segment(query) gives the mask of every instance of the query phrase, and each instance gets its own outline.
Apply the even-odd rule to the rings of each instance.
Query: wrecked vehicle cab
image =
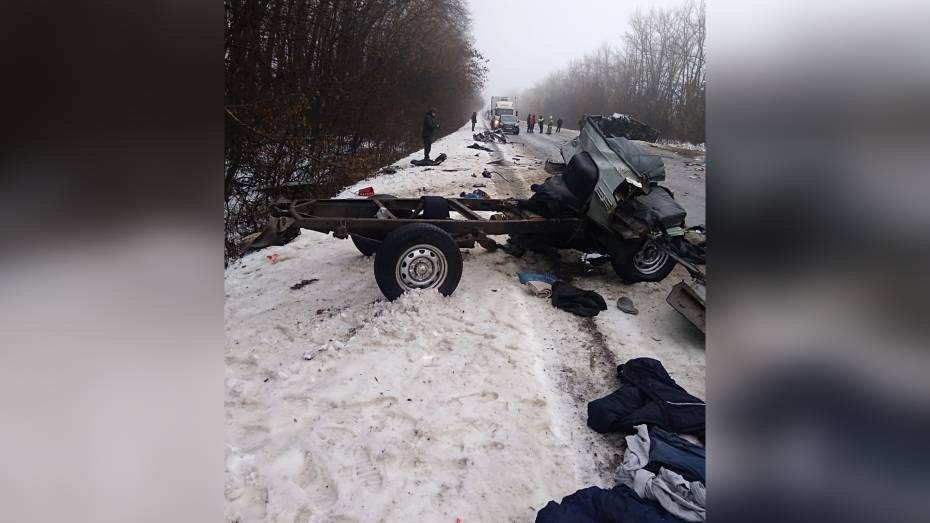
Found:
[[[671,191],[659,184],[666,179],[662,158],[643,151],[636,145],[622,136],[614,136],[609,131],[612,122],[610,117],[586,116],[579,136],[563,145],[560,152],[565,163],[547,162],[546,171],[559,176],[550,177],[543,185],[533,186],[534,196],[521,203],[521,207],[549,218],[569,213],[582,214],[586,221],[583,230],[569,237],[545,239],[546,243],[561,248],[573,248],[587,252],[595,251],[610,255],[615,272],[627,282],[663,280],[681,259],[676,253],[674,244],[684,236],[686,212],[675,200]],[[523,237],[516,241],[530,244],[541,239]]]

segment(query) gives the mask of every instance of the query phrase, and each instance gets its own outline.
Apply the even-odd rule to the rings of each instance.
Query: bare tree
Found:
[[[316,197],[326,197],[370,173],[373,168],[393,161],[419,148],[418,125],[427,107],[435,107],[451,122],[464,121],[476,105],[486,72],[483,58],[475,51],[470,41],[468,12],[460,0],[225,0],[225,205],[227,257],[238,255],[240,238],[261,228],[275,189],[299,182]]]
[[[566,69],[553,73],[522,95],[522,104],[527,111],[561,115],[569,122],[575,122],[581,115],[617,112],[629,113],[661,130],[664,136],[696,142],[704,142],[705,64],[705,4],[690,0],[678,8],[637,11],[631,18],[620,45],[613,46],[606,44],[592,53],[570,63]]]

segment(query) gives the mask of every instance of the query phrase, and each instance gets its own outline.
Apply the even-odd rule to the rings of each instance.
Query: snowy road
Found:
[[[359,254],[351,243],[306,230],[290,244],[251,254],[226,269],[226,514],[229,521],[455,521],[530,521],[545,503],[590,485],[611,486],[622,449],[620,437],[604,437],[586,428],[586,403],[617,388],[616,365],[636,356],[659,358],[681,386],[704,398],[705,360],[703,336],[664,302],[667,292],[686,273],[678,267],[663,283],[625,285],[604,266],[593,269],[581,263],[577,252],[565,252],[558,261],[529,255],[521,259],[479,248],[464,251],[464,274],[456,293],[446,299],[434,292],[411,293],[392,303],[384,300],[373,278],[372,260]],[[435,143],[433,153],[447,152],[449,159],[436,168],[415,168],[404,158],[396,175],[380,175],[345,190],[343,198],[364,185],[405,198],[431,194],[453,196],[481,184],[492,197],[529,196],[528,185],[545,179],[542,163],[568,135],[522,135],[490,152],[472,150],[469,125]],[[552,272],[605,296],[610,308],[593,319],[578,318],[526,293],[516,280],[516,271]],[[622,294],[632,298],[641,314],[628,316],[613,305]],[[501,173],[490,180],[480,177],[483,167]],[[264,256],[278,254],[274,265]]]

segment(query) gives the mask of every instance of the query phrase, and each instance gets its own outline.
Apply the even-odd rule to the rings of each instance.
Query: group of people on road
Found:
[[[561,131],[563,121],[560,116],[556,121],[552,115],[547,118],[543,115],[538,115],[531,113],[527,117],[527,133],[533,133],[536,125],[539,125],[539,133],[543,133],[544,127],[546,128],[546,134],[552,134],[553,128],[553,124],[555,124],[557,133]]]
[[[430,108],[425,114],[422,126],[422,137],[424,145],[424,159],[428,161],[435,132],[439,127],[436,108]],[[542,115],[536,115],[531,113],[527,117],[527,133],[533,133],[536,125],[539,125],[539,133],[543,133],[544,127],[546,127],[546,134],[552,134],[554,124],[556,133],[560,132],[563,122],[562,118],[554,119],[551,115],[547,118]],[[474,132],[477,121],[477,112],[473,112],[471,116],[472,132]]]

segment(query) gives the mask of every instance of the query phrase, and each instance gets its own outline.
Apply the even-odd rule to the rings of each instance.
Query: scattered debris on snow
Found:
[[[624,285],[608,269],[599,273],[577,272],[585,287],[607,296],[627,295],[642,308],[636,317],[611,308],[590,319],[562,312],[513,283],[518,271],[553,273],[558,262],[529,251],[520,259],[478,248],[463,252],[466,268],[460,286],[450,298],[433,291],[408,293],[391,303],[384,300],[372,276],[373,260],[358,253],[352,242],[306,231],[287,244],[274,248],[278,265],[267,263],[268,250],[246,256],[225,270],[226,372],[225,376],[227,435],[225,461],[227,521],[440,521],[532,521],[540,505],[584,485],[609,483],[620,458],[616,442],[585,427],[585,402],[603,396],[615,382],[616,364],[634,357],[659,358],[673,377],[693,394],[704,396],[704,338],[680,329],[685,320],[661,301],[674,282],[687,275],[683,270],[659,283]],[[404,168],[347,187],[336,197],[353,199],[360,188],[370,186],[402,198],[424,194],[459,194],[461,185],[474,185],[483,163],[467,148],[471,123],[437,142],[449,154],[444,166],[463,172]],[[486,193],[498,199],[523,184],[541,183],[547,174],[539,167],[508,171],[514,185],[504,187],[496,177],[483,183]],[[288,290],[310,274],[317,280],[309,293]],[[419,151],[395,163],[404,164],[423,155]]]
[[[297,290],[302,288],[307,285],[308,285],[320,280],[313,278],[311,279],[304,279],[290,287],[293,290]]]

